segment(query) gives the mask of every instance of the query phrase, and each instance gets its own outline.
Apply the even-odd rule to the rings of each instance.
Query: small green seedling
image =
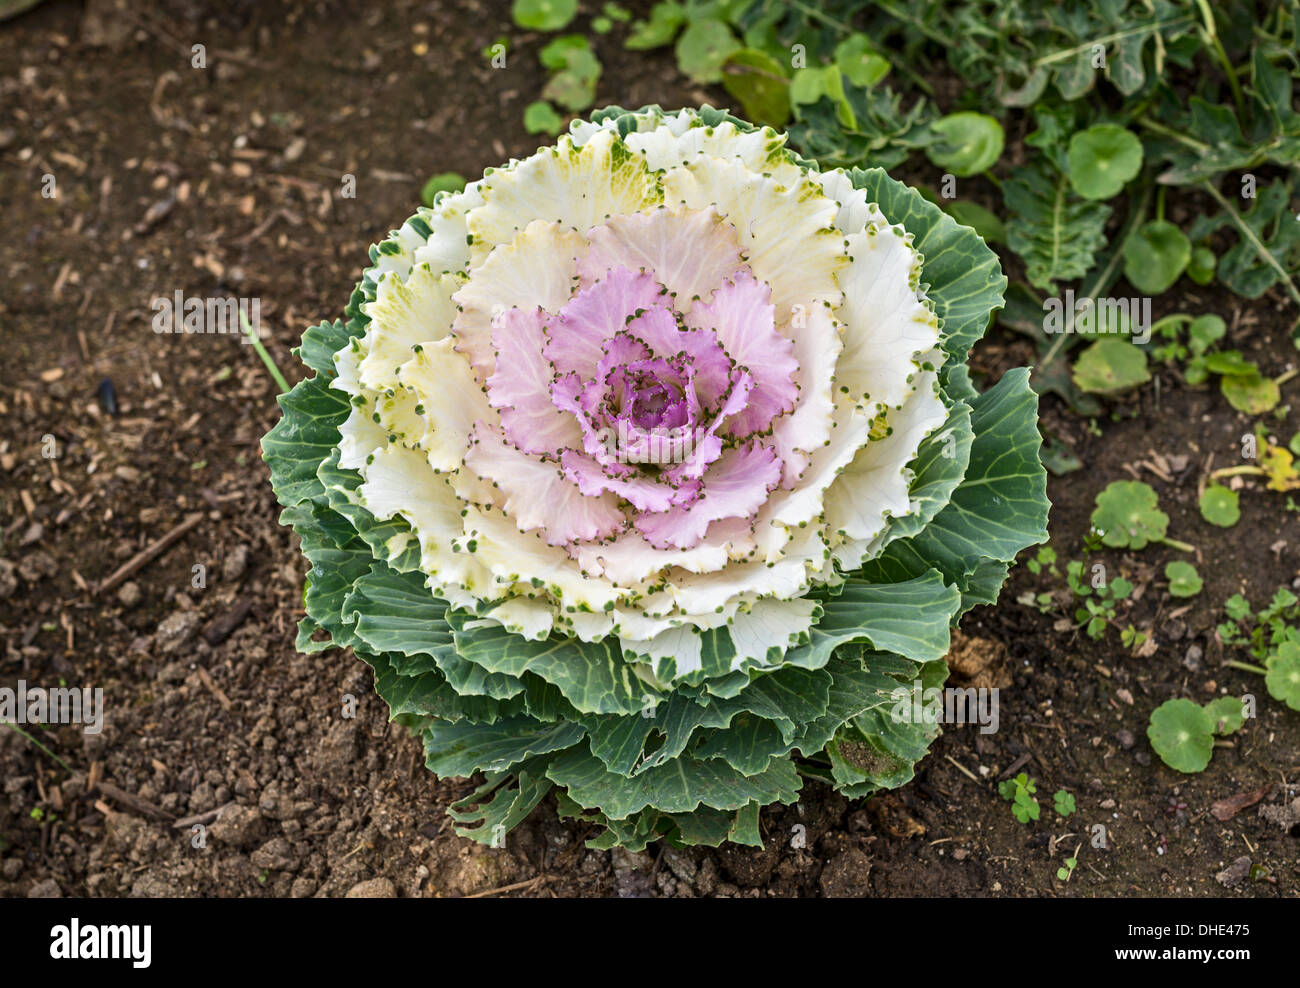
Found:
[[[1077,846],[1073,856],[1069,857],[1064,860],[1064,866],[1058,869],[1057,874],[1057,878],[1064,882],[1068,882],[1078,864],[1077,854],[1082,845]]]
[[[1054,804],[1054,808],[1057,814],[1063,818],[1067,818],[1076,812],[1076,803],[1073,794],[1063,789],[1059,789],[1053,796]]]
[[[1036,791],[1036,783],[1021,771],[1016,777],[1001,782],[997,789],[1003,798],[1012,802],[1012,811],[1017,821],[1025,825],[1031,820],[1038,820],[1041,812],[1037,799],[1033,795]]]
[[[1121,643],[1127,648],[1131,650],[1136,650],[1146,642],[1149,638],[1149,633],[1138,629],[1134,625],[1130,624],[1121,630]]]
[[[1054,576],[1059,576],[1059,572],[1056,566],[1057,555],[1054,549],[1049,545],[1045,545],[1038,550],[1035,557],[1028,560],[1025,565],[1030,572],[1036,575],[1042,573],[1045,568]]]
[[[1075,620],[1083,628],[1090,638],[1099,639],[1105,634],[1105,628],[1115,621],[1117,604],[1130,596],[1134,588],[1131,582],[1120,576],[1094,589],[1083,577],[1085,561],[1072,561],[1067,564],[1067,580],[1069,587],[1083,605],[1075,610]]]
[[[1228,666],[1264,676],[1266,688],[1272,697],[1294,710],[1300,710],[1300,599],[1285,586],[1277,590],[1267,607],[1255,616],[1248,601],[1240,593],[1228,599],[1224,606],[1228,621],[1217,626],[1217,634],[1224,644],[1245,647],[1262,665],[1235,660],[1227,661]]]

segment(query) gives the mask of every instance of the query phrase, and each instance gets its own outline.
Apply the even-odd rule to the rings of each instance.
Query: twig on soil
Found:
[[[541,874],[531,879],[468,895],[464,898],[482,898],[513,891],[517,891],[546,882],[550,876],[546,874]]]
[[[1001,781],[1012,777],[1016,772],[1030,761],[1032,757],[1030,753],[1025,753],[1015,760],[999,777]]]
[[[235,800],[216,808],[174,821],[172,825],[174,829],[187,829],[196,825],[205,825],[216,820],[221,813],[229,807],[235,805]]]
[[[99,583],[95,592],[100,594],[116,586],[155,558],[198,524],[203,518],[202,513],[192,513],[168,532],[139,552],[107,578]]]
[[[169,822],[174,819],[173,815],[168,813],[155,805],[108,782],[102,780],[97,783],[96,787],[102,795],[137,812],[142,815]]]
[[[946,759],[962,773],[972,781],[978,784],[981,780],[976,775],[966,768],[950,755],[945,755]]]
[[[197,666],[197,673],[199,678],[205,687],[211,692],[221,705],[225,711],[232,710],[233,704],[229,698],[214,682],[205,668],[201,666]]]

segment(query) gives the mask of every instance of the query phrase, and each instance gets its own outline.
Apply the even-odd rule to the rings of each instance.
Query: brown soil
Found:
[[[1063,580],[1017,568],[998,608],[980,608],[964,620],[953,663],[976,684],[1002,686],[999,732],[950,728],[906,788],[859,805],[811,784],[797,806],[764,812],[766,848],[596,853],[545,805],[497,851],[456,838],[442,810],[470,786],[425,772],[417,742],[389,723],[364,665],[345,652],[298,656],[293,645],[304,567],[291,532],[280,527],[257,441],[276,419],[275,388],[253,350],[230,336],[155,336],[149,302],[158,294],[259,296],[270,349],[292,381],[302,372],[287,352],[309,324],[339,315],[371,244],[411,212],[425,176],[450,169],[469,175],[538,146],[522,129],[522,109],[541,88],[537,38],[505,31],[507,4],[460,0],[357,4],[153,1],[115,12],[112,2],[55,0],[0,28],[0,207],[5,233],[0,258],[0,682],[103,687],[109,724],[97,737],[69,727],[35,732],[67,768],[10,729],[0,729],[0,895],[158,896],[519,895],[1223,895],[1296,896],[1300,830],[1283,812],[1300,780],[1300,718],[1266,696],[1258,677],[1226,668],[1214,632],[1223,599],[1240,590],[1257,602],[1297,577],[1300,538],[1284,495],[1245,491],[1243,522],[1227,531],[1203,523],[1195,503],[1208,458],[1228,464],[1249,424],[1213,390],[1189,390],[1172,371],[1090,431],[1087,423],[1046,399],[1044,426],[1073,446],[1085,469],[1051,481],[1053,543],[1062,559],[1077,557],[1095,495],[1108,481],[1136,475],[1156,486],[1176,537],[1192,543],[1207,589],[1184,611],[1162,586],[1167,547],[1096,557],[1140,587],[1121,619],[1154,632],[1149,655],[1121,649],[1117,628],[1097,643],[1016,598],[1063,589]],[[1144,736],[1148,712],[1169,697],[1227,694],[1259,696],[1259,714],[1195,777],[1179,776],[1155,758]],[[665,52],[623,53],[613,35],[595,39],[606,67],[599,103],[681,105],[721,99],[688,86]],[[1280,301],[1247,302],[1206,292],[1179,305],[1228,317],[1232,340],[1276,375],[1294,358]],[[97,582],[195,512],[198,524],[118,587],[96,594]],[[1014,769],[1036,778],[1042,819],[1019,825],[995,785]],[[997,332],[976,351],[976,369],[995,374],[1032,356],[1020,340]],[[1267,787],[1263,800],[1222,823],[1209,812],[1216,800]],[[516,39],[507,69],[495,75],[479,52],[504,32]],[[1267,871],[1230,889],[1215,876],[1242,855]],[[1074,792],[1079,813],[1065,821],[1051,810],[1053,792]],[[175,821],[206,813],[204,847]],[[96,391],[107,379],[120,407],[108,415]],[[1066,883],[1055,872],[1078,846],[1079,867]],[[356,175],[356,199],[339,198],[342,175]],[[190,67],[194,43],[206,45],[207,68]],[[56,176],[57,198],[41,197],[44,175]],[[358,699],[357,718],[342,717],[346,694]],[[1300,419],[1273,423],[1284,441]]]

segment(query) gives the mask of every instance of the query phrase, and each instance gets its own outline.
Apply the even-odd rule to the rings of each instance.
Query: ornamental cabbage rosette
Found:
[[[598,844],[759,842],[758,808],[796,799],[802,775],[823,778],[852,797],[905,783],[939,729],[893,719],[895,689],[942,684],[950,627],[968,607],[994,601],[1018,550],[1044,540],[1047,506],[1033,394],[1021,369],[980,395],[963,365],[1006,287],[996,258],[975,234],[878,169],[822,172],[784,147],[784,136],[708,108],[678,111],[605,109],[551,146],[434,201],[376,247],[343,321],[310,328],[299,353],[316,374],[283,398],[284,418],[263,441],[277,494],[311,564],[298,643],[304,651],[347,645],[375,669],[377,691],[424,739],[428,767],[442,777],[481,774],[485,783],[450,810],[468,836],[494,842],[555,788],[561,814],[604,825]]]

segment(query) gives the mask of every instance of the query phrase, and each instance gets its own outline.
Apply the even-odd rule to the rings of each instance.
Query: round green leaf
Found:
[[[1234,408],[1249,415],[1261,415],[1275,408],[1280,400],[1280,388],[1274,380],[1264,376],[1256,368],[1242,374],[1225,374],[1220,381],[1220,387],[1224,396]]]
[[[1136,136],[1122,127],[1111,124],[1100,124],[1074,134],[1068,145],[1068,165],[1070,182],[1078,194],[1087,199],[1098,200],[1113,198],[1139,172],[1143,158],[1142,145]]]
[[[1211,249],[1204,246],[1193,248],[1187,269],[1188,277],[1195,283],[1202,286],[1207,285],[1213,280],[1217,265],[1217,258]]]
[[[866,34],[854,33],[839,43],[834,51],[834,61],[839,67],[844,77],[857,86],[869,88],[884,77],[890,69],[890,63],[874,50],[871,40]]]
[[[933,164],[959,177],[966,177],[987,171],[998,159],[1003,151],[1005,138],[1002,126],[995,118],[977,112],[959,112],[944,117],[934,123],[931,128],[941,137],[940,141],[927,147],[926,153]]]
[[[518,26],[529,30],[550,31],[557,30],[567,25],[577,13],[577,0],[514,0],[511,10],[512,18]]]
[[[1162,220],[1153,220],[1143,225],[1124,243],[1125,275],[1131,284],[1144,294],[1153,295],[1161,294],[1174,284],[1187,266],[1191,256],[1191,245],[1187,237],[1175,224]]]
[[[754,49],[743,49],[729,55],[723,64],[723,82],[727,92],[740,101],[744,113],[750,119],[780,128],[788,121],[790,114],[789,82],[782,64],[764,52]]]
[[[1203,707],[1188,699],[1173,699],[1162,704],[1152,712],[1147,732],[1148,738],[1153,748],[1165,764],[1179,772],[1196,773],[1204,770],[1209,763],[1213,750],[1213,732],[1215,724],[1210,715]]]
[[[1204,709],[1209,714],[1214,727],[1214,732],[1221,735],[1231,734],[1238,730],[1245,724],[1245,710],[1244,705],[1240,699],[1231,696],[1218,698],[1205,705]]]
[[[1172,596],[1182,598],[1195,596],[1201,592],[1203,584],[1198,572],[1193,565],[1184,561],[1174,561],[1167,564],[1164,571],[1164,575],[1169,581],[1169,589]]]
[[[1111,338],[1102,338],[1093,343],[1081,353],[1073,368],[1072,376],[1077,387],[1086,392],[1108,395],[1117,395],[1141,385],[1150,379],[1145,352],[1127,340]]]
[[[700,83],[715,83],[723,78],[722,66],[728,56],[740,49],[741,45],[724,22],[714,19],[693,21],[678,39],[675,50],[679,67],[694,81]]]
[[[1091,516],[1091,525],[1102,533],[1103,544],[1116,548],[1144,549],[1149,542],[1163,541],[1168,525],[1168,516],[1157,508],[1158,498],[1153,488],[1141,481],[1114,481],[1096,496],[1096,508]]]
[[[1214,525],[1227,528],[1236,524],[1240,518],[1239,499],[1238,493],[1218,484],[1209,484],[1201,495],[1199,505],[1201,513],[1205,520]]]
[[[549,103],[540,100],[532,103],[527,106],[524,113],[524,124],[526,131],[530,134],[546,133],[552,135],[557,135],[563,127],[563,119]]]
[[[1287,705],[1291,709],[1300,711],[1300,645],[1291,641],[1285,641],[1279,648],[1278,652],[1266,660],[1267,673],[1265,678],[1266,686],[1271,696]]]
[[[466,179],[457,172],[445,172],[430,177],[423,187],[421,193],[421,199],[426,206],[432,206],[436,194],[440,192],[456,192],[462,190],[466,183]]]

